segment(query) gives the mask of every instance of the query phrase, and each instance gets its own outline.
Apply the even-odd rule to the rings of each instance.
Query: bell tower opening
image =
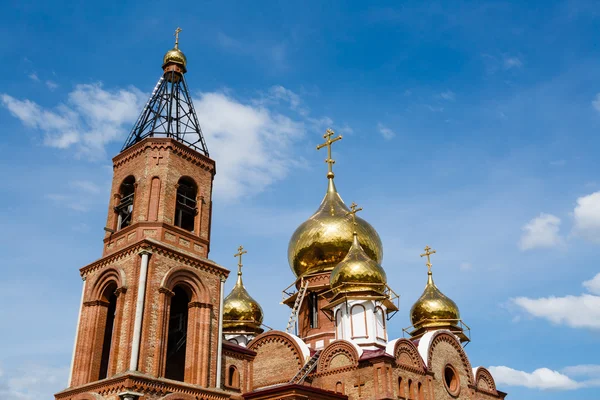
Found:
[[[105,289],[103,296],[103,300],[108,302],[106,321],[103,338],[101,358],[98,380],[104,379],[108,377],[108,369],[113,339],[113,329],[115,320],[117,297],[115,292],[117,288],[115,283],[113,283]]]
[[[117,231],[130,225],[131,225],[132,221],[133,206],[135,187],[135,177],[131,175],[124,179],[119,189],[120,199],[119,204],[115,207],[115,211],[117,214]]]
[[[175,225],[189,231],[193,232],[195,227],[195,217],[197,213],[197,203],[196,199],[197,195],[197,187],[193,180],[183,176],[178,182],[176,202],[175,221]]]
[[[172,380],[184,381],[185,370],[188,315],[188,305],[190,300],[186,291],[182,287],[178,286],[173,289],[174,295],[171,299],[169,325],[168,329],[167,350],[165,377]]]

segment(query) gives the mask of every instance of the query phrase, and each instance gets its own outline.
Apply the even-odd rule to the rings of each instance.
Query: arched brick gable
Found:
[[[262,334],[253,339],[248,345],[248,349],[257,353],[253,363],[253,373],[252,384],[254,389],[271,385],[288,382],[302,367],[306,361],[301,348],[296,342],[293,337],[284,332],[278,331],[270,331]]]
[[[358,365],[359,355],[355,347],[350,343],[344,340],[338,340],[329,344],[322,352],[319,358],[319,362],[317,368],[317,372],[324,372],[333,369],[335,369]],[[348,360],[338,365],[331,362],[335,359],[339,361],[340,357],[344,357]]]
[[[394,346],[394,356],[397,365],[404,369],[414,372],[422,374],[426,372],[426,367],[416,347],[413,342],[407,339],[399,339]]]
[[[475,380],[477,389],[492,394],[497,395],[497,392],[495,382],[490,372],[486,368],[482,367],[478,367],[475,373]]]
[[[461,369],[468,380],[468,385],[473,385],[474,380],[471,366],[467,356],[456,337],[447,331],[440,331],[435,333],[431,339],[431,343],[429,347],[427,364],[431,369],[433,365],[433,358],[435,357],[436,347],[441,343],[446,343],[453,347],[458,354],[463,365],[456,365],[456,369]]]

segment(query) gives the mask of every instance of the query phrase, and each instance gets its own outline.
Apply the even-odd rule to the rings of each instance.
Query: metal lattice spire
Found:
[[[184,76],[187,62],[185,55],[178,48],[178,35],[180,31],[179,27],[176,31],[176,43],[174,48],[168,51],[163,60],[163,73],[127,139],[121,151],[130,147],[148,137],[168,137],[183,143],[208,157],[208,151]]]

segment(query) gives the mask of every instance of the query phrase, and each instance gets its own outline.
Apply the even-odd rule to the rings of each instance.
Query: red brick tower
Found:
[[[55,399],[179,399],[198,398],[225,399],[230,397],[215,388],[220,386],[220,368],[223,285],[229,271],[207,259],[210,241],[212,183],[215,173],[215,162],[210,159],[185,81],[186,57],[178,48],[178,38],[175,47],[165,55],[163,65],[164,72],[122,150],[113,160],[114,172],[102,258],[80,269],[84,284],[69,387],[56,395]]]

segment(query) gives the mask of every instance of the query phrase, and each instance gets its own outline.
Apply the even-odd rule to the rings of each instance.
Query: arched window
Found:
[[[120,200],[118,205],[114,209],[117,214],[117,230],[127,227],[132,223],[132,217],[134,201],[135,183],[135,177],[131,175],[124,179],[119,189]]]
[[[376,329],[376,337],[379,339],[385,340],[386,339],[385,328],[385,318],[383,310],[381,307],[377,306],[374,311],[375,311]]]
[[[352,338],[364,338],[368,337],[367,327],[366,322],[366,310],[364,306],[360,304],[356,304],[351,307]]]
[[[308,313],[310,328],[317,328],[318,326],[318,296],[316,292],[311,292],[308,297],[308,301],[309,313]]]
[[[403,377],[398,377],[398,396],[401,398],[405,398],[405,393],[404,382],[402,378]]]
[[[113,340],[113,330],[115,319],[117,296],[115,292],[117,288],[116,283],[113,282],[107,286],[102,295],[102,301],[107,302],[106,319],[102,344],[100,366],[98,380],[108,378],[108,370],[112,344]]]
[[[336,339],[341,340],[339,339],[343,339],[343,329],[342,314],[341,310],[337,310],[335,314],[336,334]]]
[[[194,223],[197,212],[197,204],[196,200],[197,194],[197,188],[195,183],[190,178],[182,177],[178,183],[176,201],[175,221],[175,225],[189,231],[194,231]]]
[[[336,387],[335,392],[337,393],[344,394],[344,387],[342,382],[338,381],[336,384]]]
[[[227,385],[230,387],[235,388],[239,388],[240,384],[240,380],[239,373],[236,367],[232,365],[228,367],[228,374]]]
[[[424,391],[423,386],[421,382],[419,382],[417,386],[417,396],[418,400],[424,400]]]
[[[188,319],[188,305],[190,300],[186,291],[181,286],[176,286],[173,291],[174,295],[171,299],[169,325],[167,339],[167,350],[165,376],[167,378],[182,381],[184,380]]]
[[[411,379],[408,380],[407,394],[407,398],[412,400],[413,399],[414,399],[413,393],[414,387]]]

